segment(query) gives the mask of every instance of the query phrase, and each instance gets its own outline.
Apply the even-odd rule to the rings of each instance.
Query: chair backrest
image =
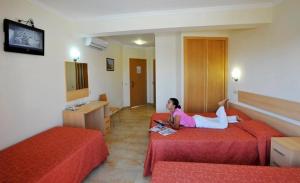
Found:
[[[105,93],[100,95],[99,96],[99,101],[108,101],[107,95]]]

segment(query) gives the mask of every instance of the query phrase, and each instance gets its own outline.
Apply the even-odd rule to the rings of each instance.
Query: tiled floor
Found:
[[[108,145],[110,154],[108,158],[105,163],[101,165],[97,168],[86,178],[85,182],[88,183],[146,183],[150,182],[150,177],[143,177],[143,167],[145,155],[147,150],[148,140],[148,130],[150,117],[155,111],[154,107],[150,105],[146,106],[140,107],[133,109],[125,109],[120,112],[113,117],[113,122],[111,132],[105,138]]]

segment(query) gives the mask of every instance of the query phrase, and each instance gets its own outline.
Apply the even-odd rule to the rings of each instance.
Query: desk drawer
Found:
[[[288,151],[287,149],[276,143],[272,143],[271,148],[271,158],[270,163],[271,165],[280,166],[291,166],[291,164],[292,152]]]

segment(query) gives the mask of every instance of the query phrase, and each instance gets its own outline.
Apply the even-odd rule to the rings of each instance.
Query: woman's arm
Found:
[[[180,124],[180,116],[176,115],[174,119],[173,117],[173,120],[169,121],[169,124],[173,129],[178,130],[179,130]]]
[[[172,113],[170,113],[169,117],[167,122],[172,122],[173,123],[174,122],[174,118]]]

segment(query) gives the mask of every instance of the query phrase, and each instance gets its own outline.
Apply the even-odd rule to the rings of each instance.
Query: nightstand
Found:
[[[270,164],[271,166],[288,167],[295,167],[300,166],[300,137],[274,137],[272,138],[271,139],[271,153]]]

